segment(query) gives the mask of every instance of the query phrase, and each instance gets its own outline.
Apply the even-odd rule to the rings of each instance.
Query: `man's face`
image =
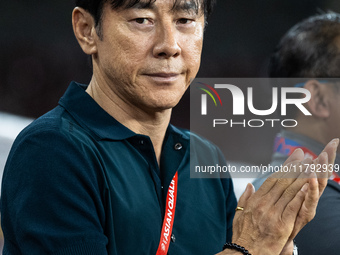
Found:
[[[97,43],[97,53],[93,55],[94,63],[94,75],[108,86],[112,92],[127,104],[146,110],[158,111],[174,107],[180,99],[199,69],[203,38],[204,24],[204,16],[201,8],[197,9],[191,1],[183,1],[174,7],[174,0],[158,0],[147,7],[143,2],[127,9],[112,10],[109,4],[104,4],[102,22],[102,37]]]

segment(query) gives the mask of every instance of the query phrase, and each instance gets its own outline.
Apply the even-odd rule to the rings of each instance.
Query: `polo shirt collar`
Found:
[[[180,129],[170,124],[169,125],[167,131],[167,133],[171,134],[176,135],[184,139],[185,140],[189,141],[190,139],[190,133],[189,131]]]
[[[72,81],[65,93],[59,102],[59,105],[63,107],[79,124],[93,132],[101,139],[123,140],[136,135],[135,133],[124,126],[116,120],[98,105],[89,94],[85,91],[88,85],[80,84],[76,82]]]
[[[96,134],[99,139],[124,140],[139,134],[137,134],[126,127],[116,120],[97,104],[89,94],[85,91],[88,85],[80,84],[76,82],[72,81],[65,93],[59,101],[59,105],[65,109],[79,124]],[[190,135],[173,126],[170,123],[167,130],[167,134],[175,134],[187,140],[189,140]]]

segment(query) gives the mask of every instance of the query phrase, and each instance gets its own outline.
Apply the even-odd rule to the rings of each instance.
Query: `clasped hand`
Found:
[[[233,233],[232,242],[245,247],[252,255],[279,254],[287,254],[291,255],[293,252],[293,239],[304,226],[314,218],[319,199],[327,184],[328,179],[332,173],[334,161],[336,156],[336,150],[339,143],[339,139],[334,139],[326,146],[321,154],[317,158],[313,160],[309,158],[304,159],[304,152],[300,149],[295,150],[282,166],[284,170],[271,175],[256,192],[251,184],[248,184],[246,190],[240,198],[237,206],[244,208],[244,210],[236,211],[233,223]],[[325,171],[315,171],[317,165],[328,166]],[[225,250],[220,254],[238,254],[240,253],[230,250]]]

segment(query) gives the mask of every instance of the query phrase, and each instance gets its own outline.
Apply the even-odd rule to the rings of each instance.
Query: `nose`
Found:
[[[179,34],[175,27],[170,24],[165,26],[160,26],[157,34],[156,35],[156,42],[153,51],[154,56],[158,58],[167,58],[176,57],[180,55],[181,53],[181,48],[178,43]]]

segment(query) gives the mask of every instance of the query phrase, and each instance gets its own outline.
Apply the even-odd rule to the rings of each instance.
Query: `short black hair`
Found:
[[[292,77],[299,78],[333,78],[340,77],[340,16],[338,13],[330,12],[309,17],[293,27],[285,34],[276,48],[271,58],[269,68],[269,77],[281,77],[288,78]]]
[[[75,0],[76,6],[81,7],[89,12],[93,17],[95,21],[96,26],[100,25],[103,7],[106,2],[109,2],[113,9],[125,8],[129,8],[141,2],[141,0]],[[207,19],[210,15],[213,9],[216,0],[188,0],[194,3],[197,8],[201,7],[204,11],[205,18]],[[150,5],[158,0],[144,0],[145,5]],[[174,7],[179,4],[182,0],[174,0]]]

